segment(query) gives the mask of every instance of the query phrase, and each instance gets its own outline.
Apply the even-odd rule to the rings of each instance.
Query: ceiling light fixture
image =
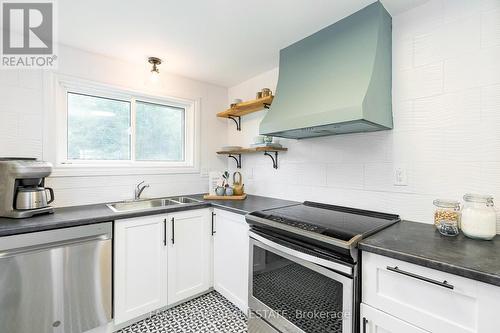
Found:
[[[160,78],[159,75],[160,73],[158,67],[162,62],[163,61],[159,58],[155,57],[149,57],[148,60],[149,63],[153,65],[151,72],[150,80],[153,82],[158,82]]]

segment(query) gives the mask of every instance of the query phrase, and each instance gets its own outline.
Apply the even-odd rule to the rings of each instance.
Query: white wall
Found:
[[[90,177],[53,177],[48,180],[48,185],[54,187],[57,206],[63,206],[129,199],[133,196],[134,185],[143,179],[152,186],[144,192],[144,196],[164,196],[208,191],[207,171],[211,169],[222,169],[225,161],[218,159],[214,151],[225,142],[226,123],[215,117],[215,113],[224,109],[227,99],[227,89],[213,85],[162,72],[163,86],[155,88],[145,85],[149,68],[145,61],[144,66],[126,63],[107,57],[67,47],[60,46],[58,54],[59,66],[55,72],[87,80],[118,86],[147,93],[191,99],[201,99],[201,152],[200,161],[202,173],[196,174],[120,176]],[[0,156],[21,156],[43,158],[44,133],[54,130],[53,124],[42,125],[45,114],[43,108],[44,100],[47,96],[47,90],[43,86],[42,72],[38,70],[0,70]],[[159,69],[164,69],[169,65],[162,65]]]
[[[367,134],[354,134],[304,140],[281,140],[289,151],[280,155],[280,169],[272,169],[270,158],[261,155],[243,156],[246,190],[251,193],[296,200],[310,200],[396,213],[409,220],[432,222],[433,199],[442,197],[460,200],[465,192],[492,193],[500,207],[500,0],[445,0],[432,0],[423,5],[393,18],[393,98],[394,130]],[[264,87],[275,89],[278,70],[274,69],[231,88],[227,98],[254,98],[256,91]],[[228,122],[228,144],[247,146],[258,132],[258,125],[265,112],[261,112],[242,118],[242,132],[237,134],[233,122]],[[393,169],[399,165],[407,166],[409,186],[393,186]],[[234,161],[229,161],[230,168],[234,168]]]

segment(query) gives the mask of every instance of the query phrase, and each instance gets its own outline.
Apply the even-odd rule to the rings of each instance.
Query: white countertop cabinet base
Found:
[[[141,318],[156,310],[163,308],[190,298],[210,289],[211,282],[212,242],[210,217],[211,209],[200,209],[189,211],[119,220],[114,223],[114,325],[118,327],[130,322],[133,318]]]
[[[214,228],[216,232],[214,235],[214,289],[240,308],[246,314],[248,306],[249,242],[249,237],[248,233],[249,227],[243,215],[236,214],[221,210],[215,209],[215,224]]]
[[[382,312],[425,331],[436,333],[483,333],[500,332],[500,316],[498,310],[500,306],[500,288],[495,286],[436,270],[367,252],[363,252],[362,273],[362,308],[369,312],[374,309]]]

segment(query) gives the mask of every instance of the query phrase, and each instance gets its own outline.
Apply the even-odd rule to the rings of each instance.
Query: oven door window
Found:
[[[253,245],[252,296],[271,310],[271,314],[264,311],[257,311],[259,315],[273,322],[272,317],[278,314],[305,332],[332,332],[339,333],[344,332],[342,327],[344,317],[350,314],[351,309],[345,309],[349,313],[344,312],[346,286],[341,282],[322,273],[330,271],[325,268],[313,269],[314,265],[310,268],[298,263],[301,261],[292,260],[263,248]]]

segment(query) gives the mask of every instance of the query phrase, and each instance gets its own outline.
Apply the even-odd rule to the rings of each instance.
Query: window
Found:
[[[48,160],[54,163],[54,175],[107,175],[183,173],[199,172],[199,126],[197,112],[199,101],[169,97],[148,95],[62,76],[54,75],[54,94],[53,107],[54,113],[50,113],[47,121],[56,124],[56,130],[53,134],[47,133],[48,144],[44,150]]]
[[[179,161],[184,160],[185,109],[163,105],[138,101],[136,104],[136,143],[135,148],[137,160],[146,161]]]
[[[67,152],[68,160],[127,160],[131,159],[130,144],[131,110],[131,103],[129,102],[72,93],[68,93],[68,105]]]
[[[185,154],[185,109],[183,108],[137,100],[127,101],[82,94],[68,91],[67,98],[67,160],[93,160],[100,161],[104,160],[159,161],[183,161]]]

